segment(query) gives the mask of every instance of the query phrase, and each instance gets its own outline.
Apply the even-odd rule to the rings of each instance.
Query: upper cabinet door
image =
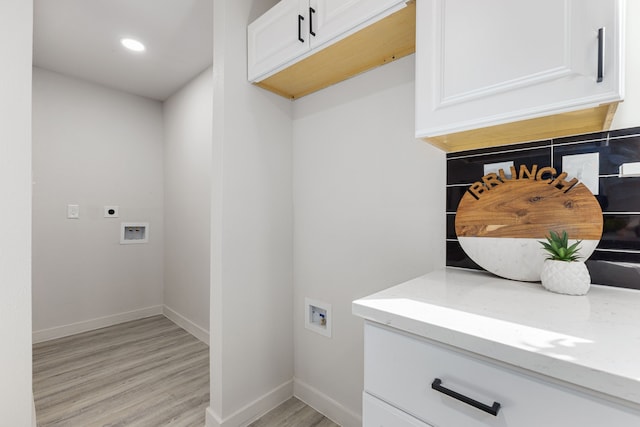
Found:
[[[417,2],[416,91],[416,137],[443,135],[592,107],[621,100],[623,96],[623,0],[482,0],[421,0]]]
[[[272,8],[248,26],[248,80],[254,81],[271,71],[299,56],[309,50],[309,5],[308,0],[282,0]]]
[[[387,11],[394,11],[393,7],[398,6],[403,7],[406,0],[310,0],[310,11],[311,21],[310,31],[312,31],[311,38],[311,44],[312,48],[317,47],[355,29],[368,21],[372,18]]]

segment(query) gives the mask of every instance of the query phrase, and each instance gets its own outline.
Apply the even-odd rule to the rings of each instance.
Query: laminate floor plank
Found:
[[[209,354],[207,346],[161,315],[37,344],[33,348],[34,396],[39,427],[99,427],[114,426],[152,427],[168,425],[179,427],[203,427],[205,420],[205,410],[209,403]]]
[[[250,424],[248,427],[340,427],[324,416],[294,397],[288,400],[256,421]]]
[[[163,316],[156,316],[33,345],[33,385],[38,427],[203,427],[205,422],[205,411],[209,404],[209,348]],[[296,398],[292,398],[253,423],[248,427],[340,427]]]

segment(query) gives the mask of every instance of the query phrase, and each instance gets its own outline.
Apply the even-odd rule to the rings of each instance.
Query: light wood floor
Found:
[[[33,384],[38,426],[75,427],[133,426],[148,427],[168,425],[179,427],[203,426],[205,422],[205,410],[209,403],[209,355],[207,346],[161,315],[33,345]]]
[[[33,384],[38,427],[104,427],[108,426],[155,427],[166,425],[178,427],[203,427],[205,422],[205,410],[209,403],[209,355],[207,346],[162,316],[155,316],[85,333],[33,345]],[[248,427],[337,427],[339,426],[297,399],[293,397]]]
[[[296,398],[291,398],[258,420],[249,425],[248,427],[340,427]]]

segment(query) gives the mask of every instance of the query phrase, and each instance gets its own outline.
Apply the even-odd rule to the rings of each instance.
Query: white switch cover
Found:
[[[640,177],[640,162],[635,162],[633,163],[625,163],[619,166],[619,177]]]
[[[599,153],[592,153],[562,156],[562,171],[567,173],[568,175],[567,179],[577,178],[595,195],[599,195]]]
[[[503,162],[487,164],[484,165],[484,175],[491,173],[495,173],[497,174],[500,169],[504,170],[505,176],[507,178],[511,178],[511,172],[510,167],[515,165],[513,161],[506,161],[508,162]]]
[[[67,207],[67,218],[70,219],[79,219],[79,214],[80,206],[76,204],[68,204]]]

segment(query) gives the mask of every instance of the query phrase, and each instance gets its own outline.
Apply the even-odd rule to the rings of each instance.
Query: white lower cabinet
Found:
[[[388,404],[364,392],[363,395],[363,426],[370,427],[432,427],[427,424]]]
[[[640,426],[640,410],[601,398],[596,391],[584,392],[580,389],[541,378],[434,342],[368,321],[365,327],[365,378],[363,427],[390,427],[421,426],[450,427],[566,427],[570,426],[591,427],[625,427]],[[494,415],[490,414],[492,408],[498,412]]]

